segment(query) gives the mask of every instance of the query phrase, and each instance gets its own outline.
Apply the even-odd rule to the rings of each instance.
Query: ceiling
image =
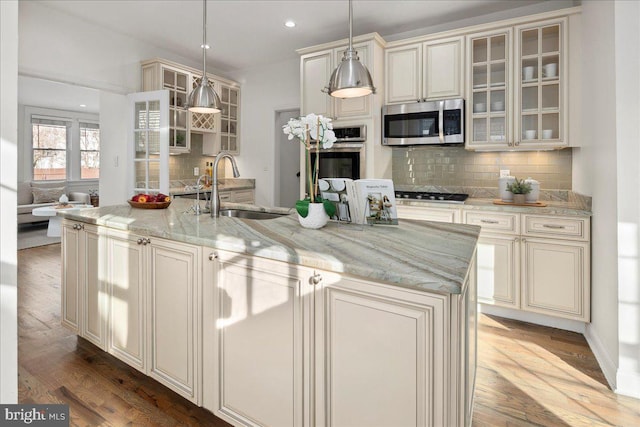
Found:
[[[289,1],[209,0],[207,4],[207,41],[212,47],[207,54],[207,65],[224,72],[247,69],[296,57],[295,49],[332,41],[348,37],[348,2],[344,0],[303,0]],[[101,27],[138,39],[185,57],[200,58],[202,35],[202,0],[31,0]],[[377,32],[384,37],[450,22],[459,21],[506,10],[542,3],[545,0],[421,0],[415,1],[353,0],[354,35]],[[296,28],[285,28],[284,22],[290,19],[296,22]]]

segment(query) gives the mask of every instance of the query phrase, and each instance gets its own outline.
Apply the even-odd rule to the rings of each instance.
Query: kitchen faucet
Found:
[[[211,217],[219,217],[220,213],[220,203],[218,185],[218,164],[220,160],[224,158],[228,158],[231,162],[233,171],[233,175],[236,179],[240,176],[235,159],[230,153],[225,151],[221,151],[216,157],[213,167],[212,189],[211,200]]]
[[[207,178],[207,174],[202,174],[198,179],[196,183],[196,198],[194,204],[194,205],[191,209],[194,211],[195,215],[199,215],[202,213],[206,213],[207,205],[210,203],[207,199],[207,195],[206,191],[203,192],[205,197],[205,208],[201,209],[199,202],[199,197],[200,191],[201,181],[203,178]]]

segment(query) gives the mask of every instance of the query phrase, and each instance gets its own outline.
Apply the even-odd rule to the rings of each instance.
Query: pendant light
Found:
[[[185,106],[190,112],[209,114],[214,114],[221,111],[221,102],[218,95],[209,83],[206,72],[206,51],[208,47],[206,43],[206,20],[207,16],[206,9],[206,0],[203,0],[203,42],[202,46],[203,52],[203,75],[199,83],[192,91],[189,95]]]
[[[329,84],[325,87],[323,91],[334,97],[341,98],[352,98],[364,96],[374,93],[376,89],[373,85],[371,76],[368,70],[359,60],[357,53],[352,44],[352,0],[349,0],[349,45],[343,56],[341,62],[333,72],[330,78]]]

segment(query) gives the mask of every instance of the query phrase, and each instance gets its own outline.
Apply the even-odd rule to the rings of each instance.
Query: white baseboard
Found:
[[[585,334],[586,323],[573,320],[557,318],[536,313],[526,312],[520,310],[512,309],[485,304],[480,303],[478,306],[479,311],[483,313],[499,316],[535,324],[566,330],[582,334]]]
[[[591,350],[594,354],[599,365],[608,383],[612,390],[616,390],[617,383],[616,380],[617,367],[599,338],[594,332],[592,327],[590,325],[586,328],[585,337]]]

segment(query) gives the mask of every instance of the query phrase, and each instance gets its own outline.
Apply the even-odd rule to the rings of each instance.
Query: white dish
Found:
[[[504,102],[500,101],[494,101],[496,102],[492,102],[491,107],[492,111],[504,111]]]
[[[344,180],[342,179],[335,179],[331,181],[331,187],[336,191],[341,191],[345,190],[346,185]]]
[[[485,103],[475,103],[473,109],[474,113],[482,113],[486,112],[486,107]]]
[[[318,181],[318,185],[321,191],[325,191],[329,190],[330,186],[330,185],[327,181],[323,179],[319,179]]]

